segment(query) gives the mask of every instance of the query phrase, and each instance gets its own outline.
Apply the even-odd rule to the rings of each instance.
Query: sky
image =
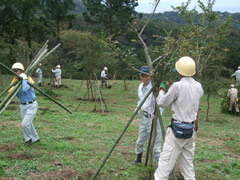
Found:
[[[233,13],[238,12],[240,12],[240,0],[216,0],[215,4],[213,8],[216,11],[226,12],[225,11]],[[188,0],[161,0],[159,4],[156,12],[172,11],[171,5],[174,6],[179,6],[183,3],[181,2],[185,2]],[[139,6],[135,9],[139,12],[147,13],[151,13],[153,9],[153,4],[154,0],[138,0]],[[193,8],[195,6],[197,6],[197,1],[199,0],[192,0],[191,2],[191,6],[189,7]],[[201,0],[206,4],[207,4],[207,0]],[[199,10],[198,7],[197,10]]]

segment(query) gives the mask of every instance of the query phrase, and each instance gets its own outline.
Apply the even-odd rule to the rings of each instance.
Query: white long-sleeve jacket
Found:
[[[239,80],[240,80],[240,70],[236,70],[238,71],[235,71],[234,75],[233,73],[232,76],[236,76],[236,79]]]
[[[153,114],[154,112],[155,106],[153,93],[151,93],[148,97],[144,103],[141,108],[142,111],[148,112],[148,114]],[[143,91],[143,83],[140,84],[138,88],[138,97],[139,99],[137,107],[140,105],[145,96],[149,91],[152,87],[152,85],[150,81],[149,84],[146,86],[147,90],[144,94]]]
[[[157,99],[157,102],[160,107],[166,107],[170,105],[172,109],[173,113],[172,117],[176,120],[180,122],[185,122],[190,123],[196,120],[199,108],[200,100],[200,99],[203,95],[203,90],[201,84],[190,77],[183,77],[180,81],[173,83],[170,87],[167,93],[164,96],[164,91],[161,90]]]

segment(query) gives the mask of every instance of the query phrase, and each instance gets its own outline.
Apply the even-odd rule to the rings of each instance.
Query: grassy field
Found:
[[[123,81],[111,81],[112,89],[102,89],[103,96],[110,112],[103,114],[100,112],[93,112],[94,106],[94,101],[83,101],[78,111],[71,115],[48,100],[37,92],[36,94],[39,107],[34,123],[36,129],[41,139],[40,143],[33,144],[31,147],[24,144],[21,126],[21,119],[19,109],[19,104],[17,98],[9,107],[0,118],[0,179],[74,179],[89,180],[99,166],[115,140],[119,135],[132,115],[137,103],[137,88],[140,81],[128,81],[128,91],[124,91]],[[206,122],[206,97],[204,96],[201,102],[200,122],[195,154],[195,167],[197,179],[202,180],[240,180],[240,150],[239,146],[240,142],[240,118],[220,113],[220,107],[221,99],[217,98],[211,98],[210,122]],[[142,180],[147,178],[147,169],[144,165],[134,166],[132,163],[136,157],[134,150],[135,144],[138,134],[140,119],[135,119],[130,127],[100,173],[97,179],[106,180]],[[73,111],[76,108],[80,101],[75,98],[80,85],[82,81],[76,80],[68,80],[64,79],[63,82],[69,88],[53,89],[53,95],[61,102]],[[171,109],[167,108],[163,116],[165,127],[169,124],[171,116]],[[77,95],[78,99],[86,93],[86,82],[83,87]],[[10,81],[10,77],[4,76],[3,79],[6,86]],[[97,110],[101,110],[100,101],[97,104]],[[44,82],[50,82],[46,78]],[[179,170],[177,167],[177,173],[179,176]],[[46,87],[42,89],[49,91]]]

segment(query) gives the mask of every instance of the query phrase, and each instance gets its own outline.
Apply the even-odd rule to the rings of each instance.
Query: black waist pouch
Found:
[[[180,123],[172,122],[170,126],[176,138],[187,139],[192,137],[194,129],[194,124],[192,123]]]

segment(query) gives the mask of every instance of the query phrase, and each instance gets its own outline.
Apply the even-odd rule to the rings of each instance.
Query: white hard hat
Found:
[[[41,62],[40,64],[39,62],[39,66],[42,66]]]
[[[55,66],[58,68],[60,68],[60,65]]]
[[[233,88],[234,88],[234,84],[231,84],[230,87]]]
[[[24,66],[20,63],[14,63],[12,67],[12,69],[19,69],[23,71],[24,71]]]
[[[240,66],[238,66],[238,69],[240,69]]]
[[[104,70],[107,71],[109,69],[106,67],[104,67]]]
[[[184,76],[193,76],[196,72],[196,66],[195,61],[191,58],[187,56],[185,56],[181,58],[175,63],[175,68],[176,68],[178,73]]]

